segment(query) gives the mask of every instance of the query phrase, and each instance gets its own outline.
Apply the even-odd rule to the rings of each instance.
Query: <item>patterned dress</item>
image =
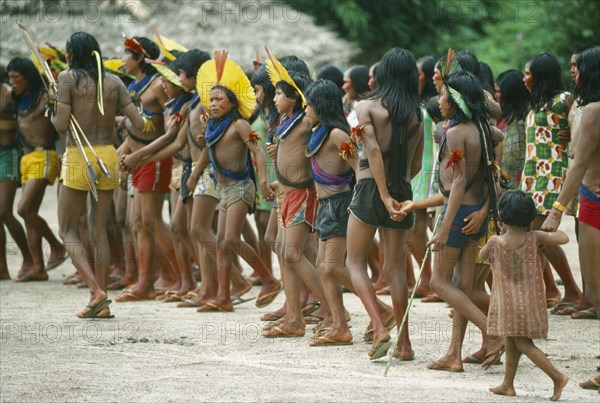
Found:
[[[569,128],[568,113],[565,107],[565,102],[570,93],[563,92],[555,95],[550,104],[538,111],[530,111],[526,123],[526,156],[521,185],[521,189],[533,198],[538,214],[548,215],[562,188],[568,165],[568,155],[558,136],[558,131]]]
[[[490,260],[493,279],[487,323],[487,333],[491,336],[524,337],[531,339],[546,339],[548,331],[548,321],[542,268],[537,244],[533,233],[528,231],[525,243],[521,246],[513,249],[505,249],[497,242],[498,238],[494,237],[490,240],[492,244]]]
[[[522,119],[520,120],[508,122],[502,121],[498,123],[498,128],[501,128],[505,136],[502,147],[502,161],[501,165],[503,176],[502,188],[508,190],[520,189],[521,185],[521,178],[525,161],[526,149],[526,136],[525,123]]]

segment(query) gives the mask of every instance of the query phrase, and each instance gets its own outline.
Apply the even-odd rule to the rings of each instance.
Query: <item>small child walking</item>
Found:
[[[538,249],[546,245],[557,245],[566,244],[569,240],[567,235],[561,231],[550,233],[539,231],[528,231],[529,227],[535,216],[536,210],[532,199],[519,189],[503,193],[498,204],[499,216],[503,229],[502,236],[492,236],[480,253],[481,259],[490,261],[494,279],[487,322],[487,331],[489,336],[501,336],[505,338],[506,358],[505,376],[501,385],[489,389],[492,393],[515,397],[514,380],[521,354],[525,354],[531,361],[551,378],[554,384],[554,392],[550,400],[555,401],[559,399],[562,391],[570,379],[554,367],[542,351],[535,346],[532,339],[547,339],[548,323],[543,276]]]

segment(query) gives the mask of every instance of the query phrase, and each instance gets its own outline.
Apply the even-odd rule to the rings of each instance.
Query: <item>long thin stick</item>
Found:
[[[81,135],[93,151],[93,148],[83,132],[78,133],[77,128],[81,129],[74,116],[71,113],[70,120],[71,118],[70,127],[72,136],[84,160],[92,181],[88,181],[89,188],[96,201],[98,200],[95,184],[97,181],[97,177],[91,164],[88,159],[80,139]],[[57,85],[51,72],[49,67],[44,59],[41,55],[37,46],[33,40],[26,25],[21,22],[17,22],[18,27],[20,28],[24,36],[26,43],[41,66],[45,76],[46,76],[54,93],[57,93]],[[94,150],[94,155],[98,158]],[[110,177],[110,173],[106,176]]]
[[[384,376],[387,376],[390,367],[395,353],[397,349],[397,344],[401,336],[403,329],[408,317],[409,311],[411,307],[416,294],[417,287],[419,284],[426,261],[431,251],[432,244],[426,250],[422,263],[419,270],[411,296],[409,300],[397,334],[395,339],[393,345],[388,354],[388,361],[385,369]],[[441,214],[436,221],[436,224],[432,233],[435,234],[438,228],[440,221]]]

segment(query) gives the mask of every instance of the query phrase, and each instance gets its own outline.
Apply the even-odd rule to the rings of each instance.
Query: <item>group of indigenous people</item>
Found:
[[[45,281],[49,271],[69,257],[77,272],[65,281],[91,290],[89,299],[78,318],[113,318],[107,290],[123,290],[114,300],[122,302],[159,299],[202,312],[228,312],[253,299],[258,308],[269,306],[283,290],[286,303],[264,316],[263,338],[304,337],[307,324],[315,324],[309,346],[344,345],[354,343],[342,292],[356,293],[371,320],[363,335],[371,361],[392,354],[400,360],[414,360],[407,323],[413,297],[427,302],[444,301],[452,308],[452,336],[447,354],[427,364],[429,369],[462,373],[464,364],[479,363],[485,368],[498,364],[506,351],[504,381],[491,392],[515,396],[514,379],[522,353],[551,378],[554,388],[551,400],[558,400],[568,380],[531,341],[548,338],[548,308],[553,314],[596,319],[600,304],[600,262],[595,255],[600,243],[600,46],[580,48],[571,57],[574,94],[563,89],[560,65],[554,55],[545,52],[529,60],[523,71],[509,69],[494,79],[490,69],[471,52],[450,50],[442,58],[426,57],[416,60],[408,50],[393,47],[374,66],[356,65],[343,72],[333,65],[323,67],[312,80],[306,63],[295,56],[278,57],[267,47],[248,73],[225,52],[189,49],[154,32],[154,36],[125,38],[121,61],[107,63],[94,36],[79,31],[68,38],[61,63],[50,63],[51,77],[40,74],[41,59],[13,58],[5,69],[0,96],[0,206],[2,225],[0,276],[7,280],[5,225],[24,256],[16,281]],[[562,246],[570,240],[558,228],[563,214],[575,215],[583,291],[577,286]],[[39,213],[46,186],[58,179],[59,242]],[[462,348],[468,320],[482,331],[481,350],[463,357]],[[12,212],[17,187],[23,186],[17,210],[25,223],[25,231]],[[599,376],[579,384],[585,388],[600,388]],[[559,274],[565,291],[561,297],[550,268]],[[256,297],[247,297],[254,284],[262,287]],[[168,200],[169,222],[163,220],[164,201]],[[281,278],[273,270],[272,255],[277,259]],[[44,255],[41,238],[46,239],[51,250]],[[391,332],[395,326],[400,333],[394,346]],[[382,301],[381,294],[391,294],[391,306]],[[415,279],[412,256],[421,267]],[[253,272],[245,278],[242,260]]]

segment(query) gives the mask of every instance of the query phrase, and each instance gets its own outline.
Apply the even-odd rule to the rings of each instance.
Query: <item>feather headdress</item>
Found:
[[[464,100],[461,93],[447,84],[447,77],[452,74],[458,72],[462,71],[462,69],[458,62],[454,59],[455,53],[454,49],[449,48],[446,56],[440,60],[440,72],[443,80],[449,92],[449,94],[461,110],[469,120],[472,116],[472,113]]]
[[[126,73],[124,69],[122,59],[103,59],[104,70],[121,77],[128,77],[135,80],[135,76]]]
[[[210,93],[213,87],[218,85],[228,89],[236,96],[238,104],[238,110],[241,116],[245,119],[249,119],[257,106],[254,90],[246,74],[240,66],[227,58],[228,53],[224,50],[219,50],[214,52],[214,58],[204,63],[197,72],[196,88],[202,102],[209,108],[209,103]]]
[[[276,86],[281,80],[292,86],[299,94],[301,98],[302,102],[302,108],[306,107],[306,101],[304,95],[293,80],[290,75],[284,67],[275,57],[271,50],[267,46],[265,48],[267,55],[266,67],[268,74],[273,86]]]
[[[183,53],[187,52],[189,50],[180,44],[163,36],[160,35],[156,27],[152,27],[153,34],[153,38],[166,58],[172,61],[177,58],[170,52],[175,51],[179,51]]]
[[[153,66],[161,76],[165,77],[167,80],[176,86],[181,87],[181,83],[177,74],[172,70],[168,66],[168,65],[161,61],[149,59],[144,60]]]
[[[146,57],[150,57],[149,53],[147,52],[137,40],[132,37],[133,38],[125,38],[124,41],[124,47],[128,50],[132,52],[142,54]]]

